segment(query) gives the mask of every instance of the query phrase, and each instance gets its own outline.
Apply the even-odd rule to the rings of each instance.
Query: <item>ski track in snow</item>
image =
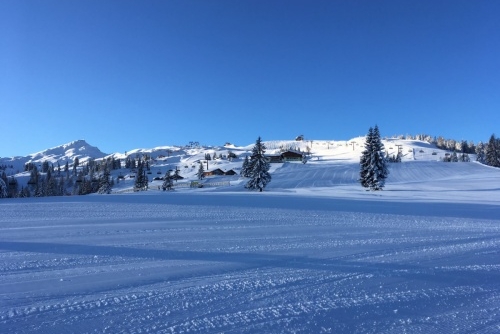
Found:
[[[318,333],[499,333],[500,326],[500,206],[491,206],[485,214],[483,205],[471,204],[466,207],[471,216],[452,215],[453,210],[437,212],[425,203],[384,203],[274,195],[261,196],[230,194],[179,194],[160,196],[135,195],[17,200],[0,202],[0,333],[7,333],[263,333],[303,332]],[[319,168],[305,180],[328,178],[323,169]]]

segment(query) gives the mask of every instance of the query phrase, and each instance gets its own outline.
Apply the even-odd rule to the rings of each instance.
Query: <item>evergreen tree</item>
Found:
[[[163,191],[168,190],[172,190],[173,184],[172,179],[171,172],[169,169],[166,174],[164,178],[164,181],[162,187]]]
[[[485,151],[484,144],[480,141],[475,148],[476,157],[476,161],[483,163],[485,162]]]
[[[56,196],[57,194],[57,183],[54,176],[53,175],[52,171],[49,169],[46,174],[44,185],[44,196]]]
[[[145,172],[144,167],[144,163],[140,161],[139,160],[137,169],[138,168],[136,177],[134,190],[136,191],[140,191],[147,190],[148,184],[148,179]]]
[[[492,134],[486,148],[485,157],[485,161],[487,165],[495,167],[500,167],[500,141]]]
[[[200,160],[199,170],[198,168],[197,176],[199,180],[201,180],[205,177],[204,173],[204,169],[203,164]]]
[[[173,179],[177,182],[178,179],[181,179],[180,172],[180,170],[176,167],[175,171],[174,172]]]
[[[249,177],[249,160],[248,156],[245,156],[240,173],[241,176],[244,177]]]
[[[79,158],[77,157],[75,157],[73,165],[73,175],[75,175],[76,177],[77,173],[77,168],[79,165]]]
[[[49,162],[47,161],[43,161],[42,164],[42,171],[43,173],[47,173],[49,169]]]
[[[8,179],[6,174],[5,171],[2,171],[0,175],[0,178],[4,183],[7,188],[8,183]]]
[[[370,188],[370,181],[373,177],[373,171],[371,168],[371,156],[372,148],[371,146],[373,138],[373,129],[371,126],[365,139],[365,149],[362,153],[360,160],[360,178],[359,180],[362,186],[366,188]]]
[[[110,172],[108,167],[106,165],[102,174],[99,179],[99,186],[98,193],[101,194],[110,194],[111,192]]]
[[[19,192],[18,183],[17,179],[13,176],[11,176],[8,181],[8,196],[12,198],[14,198],[18,196]]]
[[[360,159],[360,182],[363,187],[373,190],[382,190],[385,185],[385,179],[387,178],[388,174],[387,162],[384,156],[384,147],[382,143],[379,131],[378,126],[373,127],[375,128],[370,128],[365,140],[365,148]]]
[[[252,153],[248,165],[248,175],[250,179],[244,187],[251,190],[255,190],[258,189],[260,193],[271,180],[271,176],[269,172],[270,167],[268,159],[264,155],[266,148],[264,144],[259,136],[254,147],[253,146]]]
[[[4,178],[0,178],[0,198],[7,198],[8,196],[8,189],[7,185],[3,179]]]

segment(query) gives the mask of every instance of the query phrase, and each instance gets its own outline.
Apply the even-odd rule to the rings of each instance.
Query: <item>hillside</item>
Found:
[[[29,178],[29,172],[23,172],[24,164],[30,162],[40,165],[44,161],[63,166],[67,161],[71,167],[75,157],[79,158],[81,166],[91,159],[97,161],[112,158],[121,160],[122,168],[112,171],[113,178],[118,181],[112,190],[117,193],[132,191],[135,181],[135,170],[123,168],[126,159],[141,159],[148,156],[150,167],[148,174],[150,191],[158,191],[163,181],[153,179],[163,177],[168,170],[178,170],[183,179],[173,184],[178,191],[189,191],[189,184],[193,181],[198,181],[197,174],[200,162],[206,171],[220,170],[225,173],[232,170],[236,175],[207,176],[202,182],[205,186],[202,192],[213,191],[245,191],[243,187],[245,180],[238,176],[245,156],[250,154],[253,144],[242,146],[162,146],[146,149],[140,148],[121,153],[106,154],[82,140],[72,142],[26,156],[0,160],[0,165],[10,166],[6,170],[6,175],[16,177],[20,186],[26,186]],[[364,137],[357,137],[350,140],[341,141],[329,140],[313,140],[299,141],[289,140],[264,142],[267,148],[266,154],[273,155],[285,150],[308,152],[308,160],[306,164],[298,162],[272,163],[271,168],[272,182],[267,186],[267,191],[293,193],[314,191],[317,195],[324,194],[330,196],[357,196],[361,189],[358,182],[359,172],[359,158],[364,148]],[[480,188],[487,182],[474,182],[478,179],[498,179],[499,170],[473,162],[467,163],[442,163],[442,159],[449,153],[423,141],[396,139],[384,139],[383,143],[389,155],[397,155],[398,149],[402,151],[402,163],[390,164],[390,173],[385,190],[399,190],[398,197],[421,188],[438,190],[444,195],[459,197],[458,189]],[[489,189],[477,189],[491,194],[491,198],[496,199],[498,187],[494,186]],[[211,160],[204,160],[207,154],[211,156]],[[229,159],[230,154],[237,157]],[[463,200],[470,200],[467,195]]]

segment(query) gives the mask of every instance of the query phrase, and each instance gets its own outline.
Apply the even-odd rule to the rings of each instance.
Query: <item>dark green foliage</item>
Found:
[[[172,190],[173,184],[172,178],[171,171],[167,171],[166,176],[165,174],[164,181],[162,187],[163,191],[168,190]]]
[[[180,170],[176,168],[173,176],[173,179],[176,181],[182,178],[180,175]]]
[[[144,162],[139,161],[137,169],[138,168],[135,180],[135,184],[134,189],[136,191],[142,191],[147,190],[148,186],[148,178],[146,174],[144,166]]]
[[[102,174],[99,179],[99,186],[98,193],[103,194],[110,194],[112,189],[110,177],[110,172],[108,166],[106,165]]]
[[[198,168],[197,176],[199,180],[201,180],[205,177],[204,173],[204,169],[203,164],[200,160],[199,170]]]
[[[382,190],[385,185],[385,179],[387,178],[388,174],[387,162],[384,156],[384,147],[382,143],[379,131],[378,126],[373,127],[375,128],[370,128],[365,140],[365,148],[360,159],[360,178],[359,180],[362,186],[371,190]]]
[[[485,154],[485,163],[490,166],[496,167],[500,167],[500,139],[495,138],[494,134],[492,134],[488,143],[486,147]]]
[[[271,176],[269,172],[270,167],[268,159],[264,155],[266,148],[264,144],[259,136],[254,147],[247,167],[248,175],[250,179],[244,187],[251,190],[256,190],[258,189],[260,193],[271,180]]]
[[[241,176],[244,177],[249,177],[249,160],[248,156],[245,156],[240,173]]]

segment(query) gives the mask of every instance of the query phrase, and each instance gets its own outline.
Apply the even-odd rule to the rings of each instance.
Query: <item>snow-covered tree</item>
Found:
[[[73,175],[75,175],[76,177],[77,173],[77,168],[79,165],[79,158],[77,157],[75,157],[73,165]]]
[[[248,156],[245,156],[245,158],[242,164],[242,169],[241,167],[240,175],[243,177],[249,177],[249,168],[248,170],[249,164],[249,160]]]
[[[264,144],[259,136],[254,147],[253,146],[252,153],[248,165],[248,176],[250,179],[245,186],[247,189],[254,190],[258,189],[260,193],[271,180],[271,176],[269,172],[270,167],[268,159],[264,155],[266,148]]]
[[[476,157],[476,161],[483,163],[485,162],[485,149],[484,145],[482,141],[480,141],[475,148]]]
[[[7,198],[8,196],[8,188],[6,183],[5,182],[1,177],[0,179],[0,198]]]
[[[139,160],[138,164],[135,182],[134,189],[136,191],[140,191],[147,190],[148,184],[148,179],[145,172],[144,167],[144,163],[140,161]]]
[[[492,134],[486,148],[485,157],[485,161],[487,165],[495,167],[500,167],[500,140],[495,138],[496,137]]]
[[[180,172],[180,171],[177,167],[174,172],[173,178],[177,183],[177,180],[181,179]]]
[[[365,149],[362,153],[360,160],[360,177],[359,181],[363,187],[368,188],[370,187],[370,181],[373,177],[373,171],[371,168],[371,155],[372,149],[371,145],[373,137],[373,129],[374,128],[370,127],[365,139]]]
[[[370,188],[370,190],[382,190],[385,185],[385,180],[389,174],[384,152],[384,147],[382,143],[379,131],[378,126],[373,127],[375,128],[370,128],[365,140],[365,148],[360,159],[360,182],[363,187]]]
[[[171,172],[169,169],[166,174],[164,178],[164,181],[162,187],[163,191],[168,190],[172,190],[173,185]]]
[[[199,180],[201,180],[205,177],[204,173],[204,169],[203,164],[200,160],[199,170],[198,168],[197,176]]]
[[[99,186],[98,193],[101,194],[110,194],[112,189],[110,178],[110,171],[107,165],[105,165],[104,170],[102,174],[99,179]]]

